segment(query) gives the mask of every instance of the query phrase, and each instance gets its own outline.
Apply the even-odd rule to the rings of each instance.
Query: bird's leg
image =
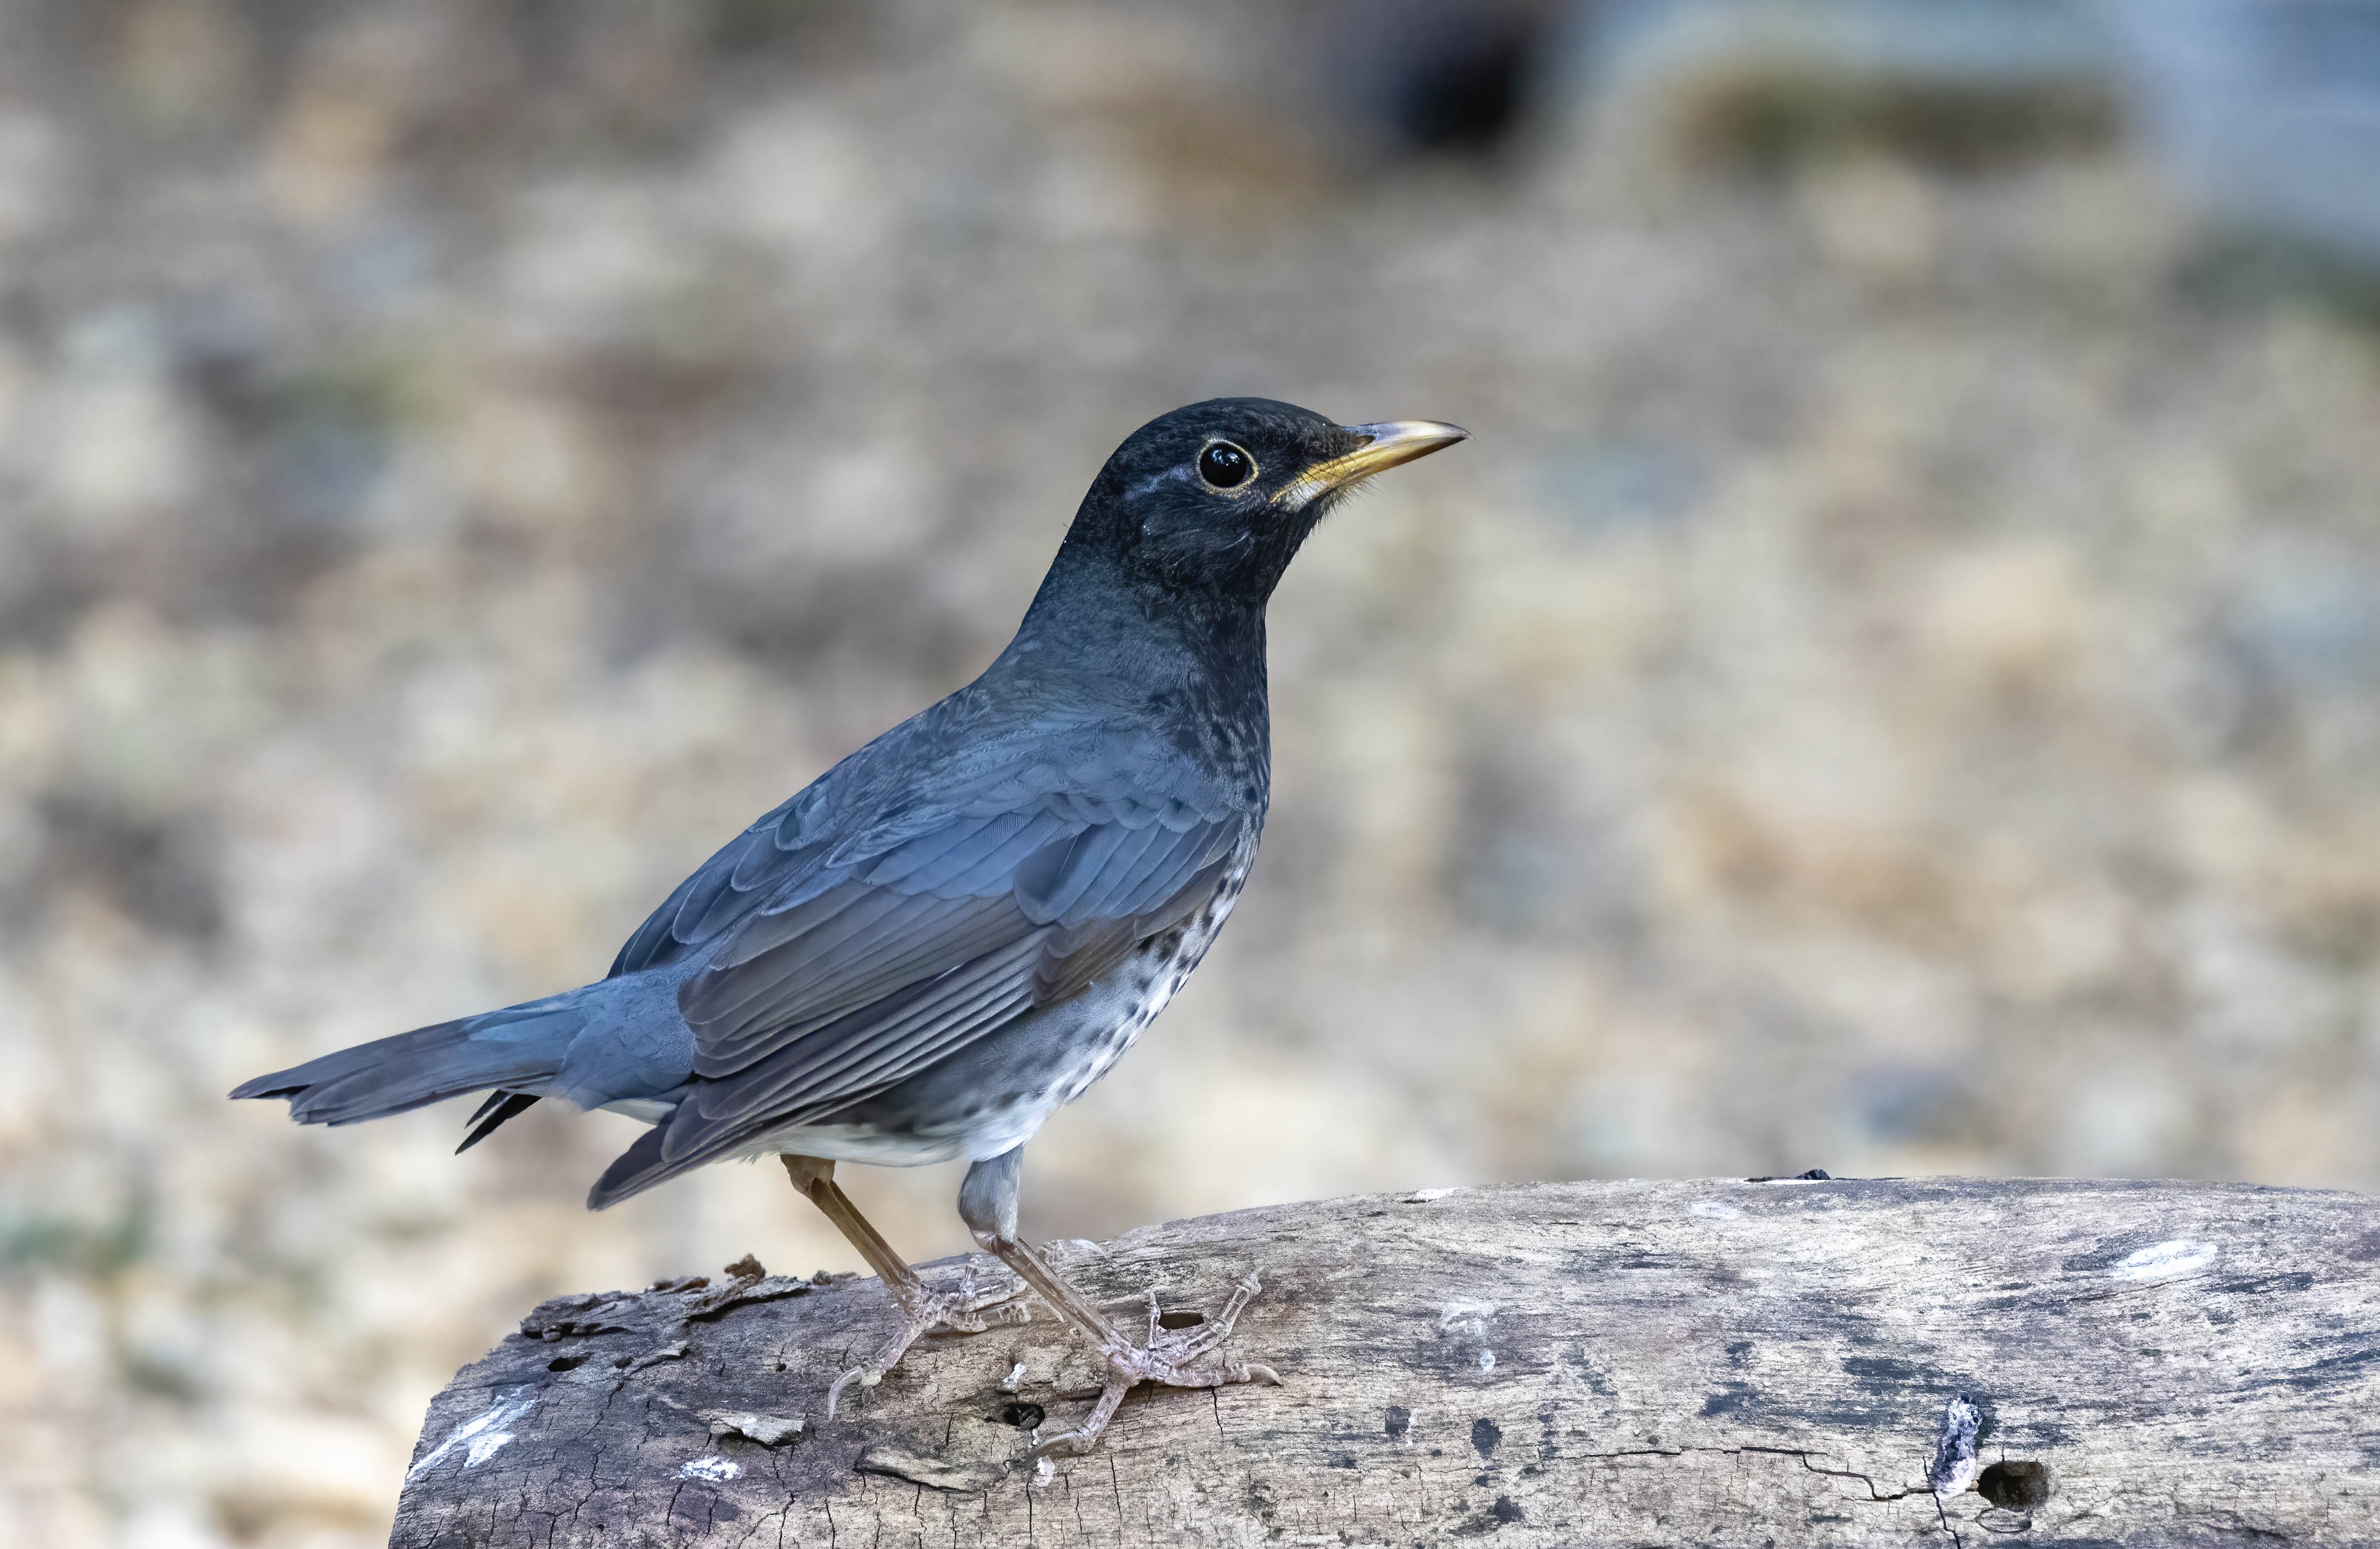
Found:
[[[1148,1336],[1146,1345],[1135,1348],[1124,1334],[1017,1232],[1016,1197],[1021,1169],[1021,1146],[997,1158],[973,1165],[961,1189],[960,1210],[979,1246],[1000,1259],[1059,1313],[1097,1342],[1108,1369],[1098,1403],[1082,1426],[1035,1445],[1032,1457],[1079,1455],[1092,1450],[1131,1387],[1143,1380],[1184,1387],[1211,1387],[1259,1380],[1278,1385],[1281,1379],[1269,1366],[1208,1360],[1230,1334],[1237,1316],[1262,1287],[1254,1273],[1243,1278],[1220,1315],[1188,1331],[1164,1330],[1156,1291],[1148,1289]]]
[[[875,1272],[902,1312],[902,1325],[868,1365],[843,1373],[828,1389],[827,1419],[832,1419],[842,1390],[854,1380],[871,1387],[898,1362],[916,1340],[939,1326],[961,1333],[979,1333],[998,1323],[1025,1322],[1030,1314],[1022,1307],[1008,1305],[1017,1292],[1013,1288],[979,1291],[969,1270],[952,1295],[930,1291],[833,1180],[832,1161],[783,1153],[780,1157],[796,1189],[819,1207]]]

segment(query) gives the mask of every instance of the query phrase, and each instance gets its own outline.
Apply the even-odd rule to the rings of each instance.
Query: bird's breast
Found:
[[[1092,995],[1107,991],[1108,1007],[1102,1036],[1086,1044],[1084,1059],[1060,1086],[1059,1102],[1072,1103],[1106,1073],[1172,1000],[1212,945],[1243,890],[1255,848],[1253,836],[1234,858],[1208,901],[1193,917],[1143,943],[1123,959],[1104,985],[1093,986]]]

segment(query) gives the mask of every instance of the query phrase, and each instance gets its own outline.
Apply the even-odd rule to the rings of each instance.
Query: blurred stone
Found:
[[[2192,193],[2222,216],[2339,254],[2369,272],[2380,260],[2380,15],[2366,6],[2310,0],[2103,0],[2147,129],[2166,163]]]
[[[1728,165],[1772,171],[1815,154],[1882,148],[1956,168],[1991,166],[2105,141],[2116,122],[2113,54],[2089,8],[2078,0],[1617,0],[1597,9],[1583,64],[1603,128],[1631,140],[1662,140],[1670,151]]]
[[[140,113],[154,128],[170,135],[212,127],[237,111],[252,88],[252,40],[237,7],[221,0],[143,0],[122,9],[115,18],[117,67],[127,91]]]
[[[1813,171],[1802,183],[1803,202],[1824,250],[1838,262],[1889,279],[1912,282],[1924,277],[1937,262],[1941,238],[1931,189],[1905,164],[1873,155],[1834,162]]]
[[[45,431],[48,492],[99,536],[115,536],[130,523],[187,494],[196,473],[201,436],[169,379],[165,344],[154,317],[136,308],[120,308],[78,320],[65,344],[68,368],[61,374]]]

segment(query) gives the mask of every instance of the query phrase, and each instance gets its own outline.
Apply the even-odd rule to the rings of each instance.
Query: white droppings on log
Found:
[[[1973,1487],[1984,1467],[1975,1456],[1982,1418],[1973,1402],[1964,1395],[1957,1395],[1946,1403],[1933,1464],[1928,1472],[1927,1484],[1937,1497],[1958,1496]]]
[[[409,1481],[433,1468],[458,1446],[465,1447],[465,1469],[480,1466],[515,1439],[512,1432],[504,1428],[526,1416],[536,1406],[538,1396],[530,1392],[518,1393],[494,1400],[484,1412],[456,1427],[445,1439],[413,1464],[407,1474]]]
[[[2118,1280],[2141,1281],[2174,1279],[2195,1273],[2213,1263],[2220,1252],[2214,1245],[2179,1238],[2138,1250],[2110,1269],[2109,1274]]]
[[[1496,1312],[1499,1304],[1492,1301],[1459,1299],[1448,1302],[1441,1310],[1438,1326],[1441,1333],[1461,1328],[1477,1339],[1487,1338],[1487,1320]]]

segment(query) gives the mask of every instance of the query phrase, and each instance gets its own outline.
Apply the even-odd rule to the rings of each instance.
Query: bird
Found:
[[[601,980],[567,992],[368,1042],[242,1083],[232,1099],[285,1099],[299,1124],[347,1125],[484,1092],[458,1153],[543,1099],[625,1114],[651,1126],[596,1179],[587,1203],[601,1210],[714,1161],[772,1155],[876,1273],[901,1315],[892,1339],[829,1390],[828,1414],[851,1381],[873,1387],[928,1331],[976,1332],[1025,1319],[1021,1286],[1098,1346],[1106,1369],[1099,1398],[1082,1424],[1035,1445],[1036,1458],[1093,1449],[1129,1388],[1143,1381],[1190,1388],[1281,1378],[1267,1365],[1224,1361],[1219,1350],[1260,1282],[1253,1271],[1237,1282],[1221,1314],[1185,1330],[1162,1328],[1153,1288],[1147,1342],[1136,1345],[1019,1232],[1022,1152],[1050,1115],[1108,1072],[1197,967],[1243,892],[1271,792],[1266,608],[1287,567],[1324,516],[1372,476],[1469,438],[1458,426],[1425,420],[1345,424],[1280,400],[1240,396],[1193,403],[1153,419],[1124,440],[1095,476],[1013,639],[978,678],[854,752],[738,835],[677,886],[628,939]],[[837,1162],[909,1166],[965,1158],[957,1212],[978,1245],[1014,1275],[993,1290],[931,1291],[834,1181]]]

